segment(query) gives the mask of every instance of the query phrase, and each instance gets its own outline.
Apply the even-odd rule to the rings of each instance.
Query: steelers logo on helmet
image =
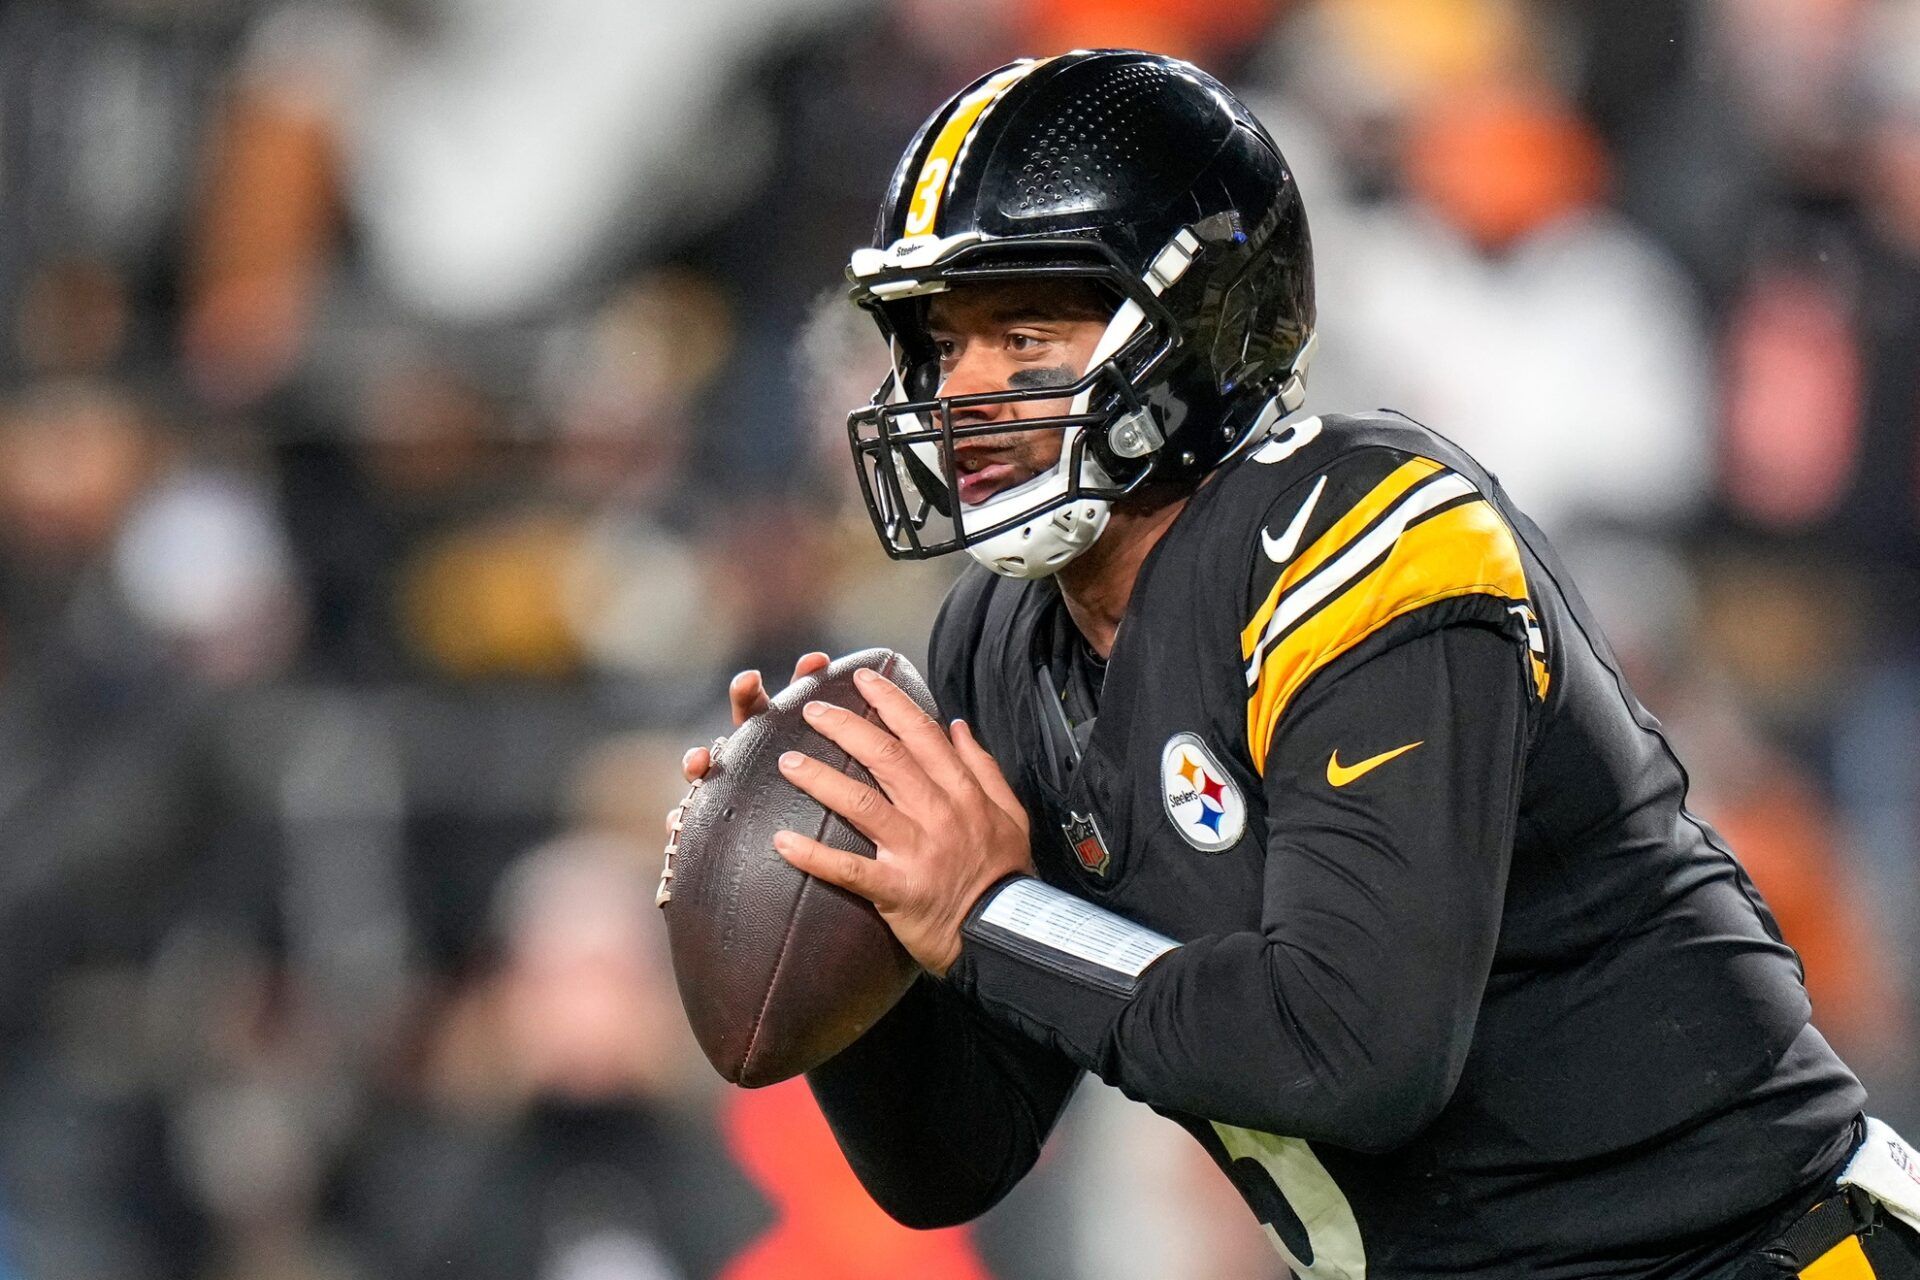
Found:
[[[1205,852],[1222,852],[1237,843],[1245,832],[1246,808],[1238,787],[1204,742],[1190,731],[1173,734],[1162,750],[1161,781],[1165,811],[1173,826],[1188,843]]]
[[[864,503],[885,550],[894,558],[924,558],[963,549],[996,573],[1021,579],[1051,575],[1100,539],[1115,502],[1146,489],[1177,494],[1261,438],[1302,403],[1315,322],[1310,239],[1294,177],[1267,131],[1223,84],[1187,62],[1139,51],[1095,49],[1012,63],[977,80],[936,110],[905,149],[884,200],[872,246],[854,251],[848,270],[852,299],[871,315],[889,346],[892,370],[868,403],[849,414],[848,433]],[[1090,288],[1113,305],[1106,328],[1071,382],[949,395],[929,328],[930,298],[952,290],[1038,283]],[[1052,467],[975,505],[960,501],[956,439],[984,449],[1014,433],[1057,432],[1060,455]]]

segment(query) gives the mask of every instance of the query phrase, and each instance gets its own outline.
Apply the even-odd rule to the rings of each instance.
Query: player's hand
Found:
[[[960,954],[962,923],[982,893],[1009,872],[1032,872],[1028,817],[998,766],[963,721],[954,721],[951,736],[897,686],[870,670],[855,673],[858,688],[880,717],[882,725],[829,703],[812,703],[805,709],[810,725],[865,766],[880,785],[876,790],[797,751],[781,756],[782,774],[873,841],[878,855],[871,859],[832,848],[798,832],[777,833],[774,848],[795,867],[871,900],[910,955],[928,970],[943,977]]]
[[[728,691],[732,722],[736,728],[768,707],[770,699],[759,671],[750,669],[736,674],[729,683]],[[711,766],[711,749],[701,745],[686,752],[682,760],[684,778],[690,783],[704,776]],[[790,683],[796,682],[825,668],[830,660],[827,653],[816,651],[805,654],[798,659]]]
[[[730,682],[728,692],[733,725],[737,728],[748,719],[766,709],[770,701],[758,670],[747,670],[736,674]],[[701,746],[688,750],[682,758],[683,777],[690,784],[704,777],[712,765],[711,747]],[[815,651],[798,658],[790,684],[818,672],[830,664],[827,653]],[[670,838],[675,834],[681,809],[677,806],[666,815],[666,829]]]

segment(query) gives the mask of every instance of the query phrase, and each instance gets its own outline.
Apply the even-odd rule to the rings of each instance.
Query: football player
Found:
[[[816,705],[811,722],[873,771],[877,790],[794,753],[785,775],[876,841],[871,861],[784,832],[776,846],[795,866],[871,899],[927,973],[892,1011],[810,1080],[854,1169],[895,1217],[929,1227],[978,1215],[1028,1171],[1081,1073],[1089,1071],[1182,1123],[1230,1176],[1293,1271],[1316,1280],[1446,1277],[1920,1276],[1920,1157],[1864,1111],[1864,1091],[1812,1025],[1796,958],[1731,852],[1684,804],[1687,778],[1656,723],[1634,698],[1549,543],[1470,456],[1398,413],[1296,418],[1315,338],[1311,254],[1299,190],[1270,135],[1224,87],[1189,64],[1140,52],[1083,51],[1006,66],[958,93],[922,127],[895,172],[872,248],[856,251],[848,274],[891,348],[894,372],[849,428],[867,507],[893,556],[972,555],[933,627],[931,677],[947,729],[878,677],[863,685],[881,723]],[[731,686],[737,719],[765,705],[757,675]]]

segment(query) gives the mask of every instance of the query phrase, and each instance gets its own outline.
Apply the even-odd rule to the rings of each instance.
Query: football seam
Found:
[[[753,1061],[759,1033],[774,997],[790,951],[792,938],[801,916],[806,898],[815,886],[817,878],[810,875],[805,876],[787,923],[761,1005],[749,1030],[747,1041],[740,1060],[740,1072],[743,1080]],[[837,815],[822,804],[821,818],[814,836],[815,841],[821,841],[828,826]],[[882,723],[877,713],[870,705],[863,714],[863,718],[875,723]],[[882,674],[889,676],[894,665],[893,656],[889,655],[883,666]],[[869,784],[877,786],[877,781]]]
[[[774,997],[790,951],[793,934],[803,913],[805,900],[815,886],[816,878],[803,872],[803,879],[798,896],[795,898],[761,1005],[755,1016],[741,1060],[741,1073],[744,1078],[753,1059],[759,1033]],[[821,816],[814,835],[815,842],[821,842],[827,827],[837,815],[821,804]]]
[[[791,947],[791,941],[801,915],[804,902],[813,885],[813,878],[809,876],[802,886],[789,918],[761,1006],[756,1014],[740,1063],[741,1076],[744,1081],[753,1060],[759,1032],[772,1002]]]

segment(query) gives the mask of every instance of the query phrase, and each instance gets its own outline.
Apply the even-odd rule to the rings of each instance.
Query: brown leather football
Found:
[[[776,761],[786,750],[800,750],[868,784],[873,780],[865,768],[805,723],[801,708],[810,700],[833,702],[879,721],[853,683],[854,671],[869,667],[890,678],[930,714],[938,715],[930,691],[909,662],[891,649],[871,649],[840,658],[816,675],[798,681],[772,699],[770,706],[717,745],[709,772],[687,795],[669,841],[660,892],[679,991],[697,1041],[723,1078],[750,1088],[778,1082],[825,1062],[873,1025],[903,994],[919,970],[870,903],[789,866],[771,846],[779,829],[799,831],[834,847],[872,857],[875,848],[862,834],[780,776]]]

